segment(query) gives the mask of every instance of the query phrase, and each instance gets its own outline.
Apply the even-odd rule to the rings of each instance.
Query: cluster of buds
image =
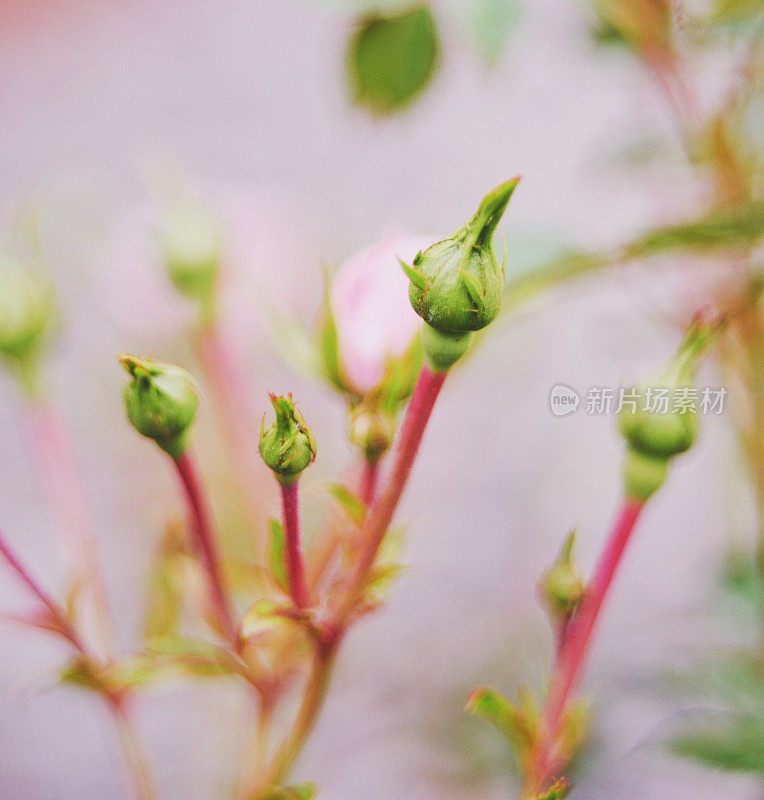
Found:
[[[22,265],[13,259],[7,258],[0,264],[0,357],[17,372],[30,390],[34,390],[36,382],[35,373],[39,357],[51,328],[54,315],[53,296],[49,286],[39,277],[24,269]]]
[[[289,485],[295,482],[306,468],[312,464],[316,457],[317,447],[315,436],[305,422],[304,417],[295,404],[290,393],[287,397],[270,394],[270,399],[275,412],[275,420],[266,430],[264,414],[261,424],[259,449],[264,462],[274,473],[278,481],[283,485]]]
[[[620,430],[627,443],[628,449],[624,472],[625,490],[628,497],[643,502],[653,495],[665,481],[670,460],[689,449],[695,441],[698,423],[696,410],[671,402],[671,411],[664,412],[642,408],[635,410],[622,409],[619,418]],[[691,325],[677,351],[662,368],[634,388],[643,393],[648,387],[666,389],[672,399],[677,393],[694,387],[698,363],[719,325],[697,321]]]
[[[403,268],[410,280],[409,299],[414,310],[425,322],[422,332],[424,354],[428,364],[435,372],[447,371],[468,349],[472,333],[485,327],[496,317],[501,307],[505,276],[506,261],[498,262],[493,247],[493,235],[520,178],[515,178],[498,186],[483,199],[477,211],[466,224],[450,236],[418,253],[410,266],[402,261]]]
[[[119,360],[132,379],[124,388],[124,400],[128,419],[136,430],[144,436],[151,439],[174,459],[180,458],[187,448],[190,431],[199,405],[198,393],[190,374],[178,366],[156,362],[148,359],[141,359],[129,354],[122,354]]]

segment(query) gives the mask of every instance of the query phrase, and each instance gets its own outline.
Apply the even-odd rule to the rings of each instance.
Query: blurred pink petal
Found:
[[[408,297],[409,282],[400,265],[399,258],[410,264],[418,252],[434,242],[431,238],[412,236],[395,229],[386,229],[379,242],[362,250],[339,267],[332,284],[330,299],[338,334],[340,359],[345,376],[359,392],[366,392],[374,388],[383,377],[386,362],[389,357],[404,355],[421,325],[421,320],[412,309]]]

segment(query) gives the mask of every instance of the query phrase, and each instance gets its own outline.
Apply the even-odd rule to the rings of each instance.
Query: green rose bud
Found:
[[[119,360],[131,377],[130,383],[125,387],[124,398],[128,419],[138,432],[154,441],[174,459],[179,458],[186,449],[191,428],[198,406],[198,395],[191,375],[180,367],[137,358],[125,353]]]
[[[563,621],[569,619],[583,596],[585,589],[584,583],[579,572],[574,565],[572,556],[575,539],[575,531],[571,531],[566,538],[560,551],[554,563],[543,573],[539,586],[540,593],[551,619],[555,622]]]
[[[426,323],[439,331],[450,334],[461,334],[482,329],[494,319],[500,310],[505,279],[505,264],[499,264],[493,249],[493,235],[519,179],[515,178],[498,186],[483,199],[477,212],[466,224],[452,235],[417,254],[411,266],[402,264],[410,280],[409,299],[415,311]]]
[[[190,202],[182,202],[165,214],[160,232],[159,243],[165,268],[174,286],[184,295],[201,303],[203,315],[211,315],[214,311],[215,290],[221,262],[221,233],[219,223],[200,206]]]
[[[627,495],[644,502],[660,487],[665,479],[669,460],[692,447],[697,435],[697,410],[694,402],[680,402],[687,391],[695,388],[695,377],[700,360],[720,324],[694,321],[689,328],[678,350],[661,369],[635,387],[637,397],[640,401],[637,408],[624,406],[619,415],[619,428],[629,448],[624,469],[624,478]],[[648,391],[652,393],[652,407],[647,407]],[[660,402],[656,399],[658,390],[664,391]]]
[[[46,284],[15,261],[9,259],[0,264],[0,356],[24,376],[29,378],[30,388],[34,383],[32,373],[51,325],[54,313],[53,298],[50,288]]]
[[[276,420],[269,428],[265,429],[265,414],[262,419],[259,448],[261,455],[267,466],[275,473],[277,480],[284,485],[288,485],[297,480],[302,471],[308,467],[315,459],[317,451],[317,444],[314,436],[294,402],[290,393],[287,397],[270,394],[270,399],[276,413]]]

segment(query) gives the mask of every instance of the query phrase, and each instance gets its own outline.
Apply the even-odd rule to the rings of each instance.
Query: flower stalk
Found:
[[[590,651],[593,634],[602,606],[644,505],[642,501],[630,498],[625,498],[580,604],[568,626],[560,647],[547,697],[541,717],[540,740],[528,780],[531,790],[528,797],[534,797],[569,756],[556,750],[563,714],[570,698],[577,686]]]
[[[298,479],[288,485],[281,484],[282,509],[283,513],[285,536],[285,563],[291,596],[297,609],[304,609],[310,605],[310,595],[306,581],[300,535]]]
[[[116,693],[103,684],[98,690],[107,704],[116,725],[125,760],[131,777],[135,800],[156,800],[158,795],[155,789],[151,770],[139,737],[133,726],[126,703],[128,696],[125,692]],[[65,638],[79,654],[85,662],[98,668],[104,666],[97,657],[93,654],[72,623],[66,611],[35,579],[9,545],[1,529],[0,531],[0,553],[32,595],[40,602],[49,618],[51,628]]]
[[[173,460],[185,492],[192,521],[191,529],[195,545],[207,577],[210,600],[222,632],[235,651],[239,649],[239,639],[233,610],[225,586],[223,573],[210,514],[195,461],[188,451],[184,452]]]

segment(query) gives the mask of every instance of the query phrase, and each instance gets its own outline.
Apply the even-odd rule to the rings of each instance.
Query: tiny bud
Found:
[[[428,324],[440,331],[455,334],[478,330],[488,325],[500,311],[505,278],[504,266],[497,261],[492,245],[493,235],[519,179],[515,178],[498,186],[483,199],[477,212],[465,225],[449,237],[418,253],[411,266],[402,265],[410,280],[409,297],[413,309]]]
[[[259,448],[261,455],[266,464],[275,474],[278,481],[286,486],[297,480],[302,471],[315,461],[317,450],[317,444],[314,436],[294,402],[290,393],[287,397],[270,394],[270,399],[276,413],[276,420],[269,428],[265,429],[265,414],[262,419]]]
[[[367,461],[376,462],[391,446],[394,440],[396,431],[396,422],[394,416],[380,409],[367,408],[362,404],[350,410],[348,426],[348,435],[352,443],[362,450]]]
[[[453,334],[440,331],[428,324],[422,325],[421,338],[424,356],[429,367],[436,372],[445,372],[453,366],[456,361],[464,355],[469,348],[473,335],[472,333]]]
[[[49,287],[15,261],[7,260],[0,267],[0,355],[17,367],[23,366],[25,362],[32,360],[38,355],[53,316],[53,299]]]
[[[164,216],[159,236],[159,244],[165,268],[174,286],[184,295],[200,302],[204,313],[212,313],[214,306],[214,297],[221,259],[221,233],[218,221],[200,206],[190,201],[184,201],[168,211]]]
[[[585,587],[580,574],[573,563],[572,553],[575,540],[575,531],[571,531],[566,538],[560,551],[554,563],[543,573],[539,586],[540,593],[549,614],[554,622],[566,621],[574,612],[584,593]]]
[[[130,383],[125,387],[124,398],[128,419],[138,432],[154,441],[175,460],[185,452],[190,431],[198,406],[198,395],[190,374],[176,365],[163,364],[124,353],[119,360],[131,377]]]

